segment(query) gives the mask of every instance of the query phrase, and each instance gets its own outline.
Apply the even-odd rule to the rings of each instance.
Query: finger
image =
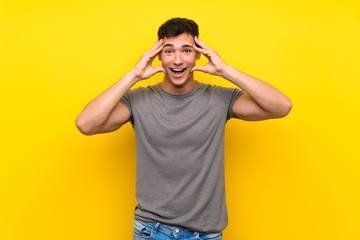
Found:
[[[154,54],[156,54],[162,49],[163,45],[162,46],[163,40],[164,39],[159,39],[161,40],[157,40],[157,41],[153,47],[144,54],[145,55],[151,55],[151,56],[155,53],[153,52],[157,52]],[[160,50],[158,49],[161,48]]]
[[[163,48],[163,45],[161,45],[156,49],[152,49],[150,50],[146,53],[144,55],[150,59],[148,60],[151,60],[152,61]]]
[[[191,72],[197,71],[201,71],[207,73],[205,66],[194,66],[191,70]]]
[[[151,55],[152,54],[155,52],[158,53],[163,47],[162,43],[162,39],[156,43],[153,47],[153,48],[148,51]]]
[[[209,55],[209,51],[205,49],[197,47],[196,45],[193,45],[194,49],[199,52],[205,55]]]
[[[156,56],[160,51],[161,53],[162,48],[163,50],[163,45],[160,45],[158,48],[153,50],[150,54],[152,57],[156,57]]]
[[[158,67],[154,68],[154,74],[160,72],[164,72],[165,74],[165,69],[162,67]]]
[[[203,54],[210,62],[211,60],[211,52],[207,50],[200,48],[199,48],[194,45],[193,44],[194,49],[199,52]]]
[[[198,38],[200,37],[195,36],[195,40],[198,45],[202,48],[205,49],[210,50],[211,48],[206,45],[203,41]]]
[[[149,71],[147,73],[145,78],[147,79],[148,78],[154,75],[159,72],[164,72],[165,74],[165,69],[162,67],[157,67],[155,68],[149,69]]]
[[[158,47],[162,45],[163,41],[163,39],[158,39],[152,48],[153,49],[157,49]]]

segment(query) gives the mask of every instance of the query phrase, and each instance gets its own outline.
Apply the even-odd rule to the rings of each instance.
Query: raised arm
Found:
[[[163,46],[162,44],[163,40],[162,39],[157,41],[155,45],[147,52],[143,55],[132,70],[126,74],[112,86],[103,92],[89,103],[85,107],[75,120],[75,123],[80,132],[86,135],[90,135],[114,131],[118,129],[130,119],[130,111],[119,101],[130,88],[138,81],[146,79],[159,72],[164,72],[165,70],[161,67],[153,68],[152,63],[157,54],[162,50]]]
[[[199,38],[195,37],[195,41],[201,48],[194,46],[195,49],[207,57],[209,61],[205,66],[195,66],[191,71],[202,71],[214,75],[220,76],[228,80],[236,85],[247,93],[241,96],[235,103],[232,110],[234,114],[239,118],[252,121],[257,120],[261,120],[273,118],[280,118],[285,116],[290,112],[292,105],[290,99],[276,88],[256,78],[246,74],[224,63],[223,61],[215,51],[203,43]]]

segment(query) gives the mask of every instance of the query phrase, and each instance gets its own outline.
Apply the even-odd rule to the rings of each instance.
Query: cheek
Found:
[[[188,63],[195,63],[196,59],[196,55],[194,54],[190,54],[192,55],[188,55],[184,57],[184,60]]]
[[[163,65],[169,64],[170,60],[169,57],[162,55],[161,57],[161,61]]]
[[[159,56],[161,56],[161,61],[164,62],[170,62],[172,58],[172,56],[171,55],[167,55],[163,53]]]

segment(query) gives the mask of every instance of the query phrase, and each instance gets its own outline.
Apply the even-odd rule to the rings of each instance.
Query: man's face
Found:
[[[185,85],[193,80],[193,75],[190,71],[195,65],[196,60],[200,59],[200,53],[196,52],[193,46],[195,44],[193,36],[186,33],[184,33],[175,37],[165,38],[163,40],[163,48],[159,56],[159,60],[162,61],[162,65],[166,72],[165,79],[172,85],[176,87],[181,87]]]

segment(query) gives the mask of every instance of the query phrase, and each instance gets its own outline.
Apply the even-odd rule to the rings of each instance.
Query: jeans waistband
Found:
[[[185,228],[178,226],[167,225],[159,222],[152,222],[135,219],[134,225],[141,229],[144,227],[149,227],[153,229],[154,231],[158,231],[162,232],[166,234],[172,234],[178,236],[183,236],[191,234],[193,234],[195,235],[200,233],[196,232],[195,232]]]

